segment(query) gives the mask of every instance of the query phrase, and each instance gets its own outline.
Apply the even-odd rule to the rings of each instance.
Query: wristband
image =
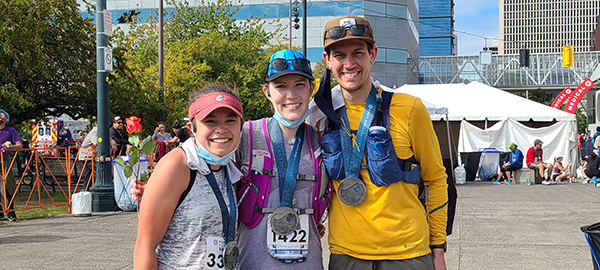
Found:
[[[445,253],[447,249],[447,242],[442,243],[444,244],[434,245],[430,245],[430,249],[443,249]]]

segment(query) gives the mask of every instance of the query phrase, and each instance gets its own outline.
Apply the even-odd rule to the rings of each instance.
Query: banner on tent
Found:
[[[578,104],[582,98],[585,93],[591,89],[594,85],[594,83],[588,78],[581,83],[571,95],[567,104],[564,111],[569,113],[574,114]]]
[[[560,108],[565,101],[567,97],[569,97],[572,93],[572,91],[570,87],[567,87],[556,97],[551,106],[553,108],[559,109],[560,111]]]

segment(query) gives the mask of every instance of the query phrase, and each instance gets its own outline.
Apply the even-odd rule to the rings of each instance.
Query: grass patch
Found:
[[[18,221],[29,220],[50,217],[60,214],[68,213],[68,205],[61,205],[59,206],[51,206],[32,209],[16,211]],[[40,193],[39,199],[36,192],[32,193],[27,206],[29,208],[41,205],[51,205],[53,199],[56,204],[68,202],[68,199],[62,192],[56,191],[49,192],[52,199],[44,192]],[[29,193],[22,193],[15,196],[14,207],[16,209],[20,209],[24,208],[30,195]],[[7,222],[0,222],[0,225],[4,225]]]

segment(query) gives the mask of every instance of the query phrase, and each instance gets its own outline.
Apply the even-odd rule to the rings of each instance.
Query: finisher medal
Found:
[[[282,207],[275,210],[271,216],[271,226],[273,231],[280,235],[289,235],[299,228],[298,216],[296,212],[292,208],[288,207]]]
[[[351,206],[355,206],[363,202],[366,197],[366,187],[363,181],[355,177],[349,177],[343,180],[342,180],[338,187],[337,191],[339,199],[345,204]]]
[[[231,241],[226,244],[226,245],[223,252],[223,261],[225,269],[232,270],[236,268],[239,256],[239,252],[237,242],[235,241]]]

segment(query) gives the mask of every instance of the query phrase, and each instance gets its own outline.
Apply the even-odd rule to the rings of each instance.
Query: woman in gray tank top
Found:
[[[194,91],[190,99],[189,116],[194,132],[194,137],[164,156],[157,165],[145,189],[144,203],[140,207],[137,239],[134,251],[134,269],[235,269],[239,254],[235,241],[237,213],[235,197],[232,185],[242,176],[230,160],[239,143],[243,117],[242,105],[236,93],[223,85],[214,85]]]
[[[309,63],[305,56],[294,50],[281,50],[272,55],[268,64],[266,83],[262,89],[265,95],[271,102],[275,111],[273,118],[257,120],[244,125],[241,142],[235,157],[236,164],[252,185],[258,185],[264,178],[254,180],[248,171],[253,170],[253,175],[260,177],[264,174],[266,159],[272,160],[274,172],[269,181],[266,207],[261,207],[262,219],[251,224],[240,224],[238,235],[240,246],[239,269],[323,269],[322,254],[319,230],[314,218],[310,212],[313,208],[313,194],[316,178],[311,150],[318,149],[318,135],[310,128],[306,128],[303,123],[308,113],[309,100],[315,85]],[[288,217],[296,215],[297,223],[296,228],[286,233],[279,233],[276,227],[285,225],[277,224],[277,215]],[[244,197],[240,198],[240,188],[245,186],[241,181],[237,186],[238,193],[240,222],[244,222],[242,217],[257,208],[244,205]],[[327,187],[328,181],[325,173],[322,183]],[[293,187],[286,187],[285,182],[292,182]],[[277,156],[278,143],[282,154]],[[293,175],[295,179],[289,179],[286,175]],[[310,176],[297,178],[297,175]],[[295,154],[299,154],[299,158],[295,159]],[[313,147],[308,143],[310,139]]]

